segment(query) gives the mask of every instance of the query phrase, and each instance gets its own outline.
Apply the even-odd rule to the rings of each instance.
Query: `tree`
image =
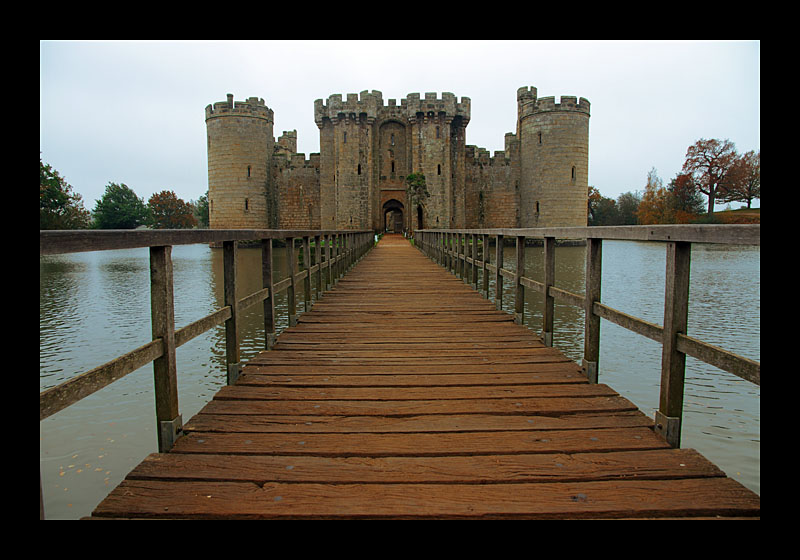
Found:
[[[588,225],[592,225],[596,220],[595,212],[600,203],[603,198],[598,189],[593,186],[588,186]]]
[[[656,169],[652,168],[648,174],[644,194],[637,210],[637,219],[639,224],[656,224],[671,223],[673,220],[672,210],[670,206],[668,194],[667,190],[663,188],[663,182],[657,175]]]
[[[176,229],[191,228],[197,226],[197,221],[194,215],[194,208],[176,196],[176,194],[172,191],[165,190],[152,195],[148,201],[149,218],[148,222],[151,227],[155,229]]]
[[[93,212],[94,218],[94,227],[100,229],[133,229],[147,222],[148,212],[143,200],[137,196],[132,189],[123,184],[109,183],[106,187],[103,196],[97,202]]]
[[[589,202],[588,225],[593,226],[618,225],[621,223],[616,201],[610,198],[602,196],[598,189],[594,187],[589,187]]]
[[[730,173],[738,158],[734,144],[727,139],[722,141],[714,139],[709,140],[701,139],[687,149],[686,159],[681,172],[692,174],[698,189],[708,197],[708,215],[713,215],[715,199],[724,195],[725,191],[732,185],[732,180],[736,177]]]
[[[670,183],[667,188],[669,195],[669,200],[674,216],[674,223],[689,223],[695,220],[704,210],[704,202],[691,174],[685,173],[679,173]]]
[[[410,173],[406,178],[407,192],[409,196],[412,206],[423,203],[430,195],[426,186],[426,179],[424,174],[420,172]]]
[[[90,214],[85,208],[80,194],[72,192],[72,188],[60,174],[48,164],[43,163],[40,155],[40,229],[84,229],[89,227],[91,219]]]
[[[209,214],[208,191],[203,195],[201,195],[197,201],[191,201],[188,203],[194,206],[194,214],[198,224],[198,227],[203,228],[209,228]]]
[[[617,207],[619,214],[619,223],[623,225],[636,225],[638,208],[642,200],[642,198],[638,191],[632,192],[629,191],[619,196],[617,200]]]
[[[749,210],[753,199],[760,199],[760,152],[750,151],[737,158],[731,171],[731,181],[720,200],[727,202],[745,202]]]

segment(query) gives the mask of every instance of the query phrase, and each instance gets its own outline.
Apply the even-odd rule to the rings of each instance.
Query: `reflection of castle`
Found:
[[[312,153],[309,160],[296,152],[296,131],[285,132],[276,142],[273,136],[273,113],[259,97],[236,102],[230,93],[225,101],[206,106],[209,182],[210,228],[234,228],[414,230],[424,228],[465,228],[585,226],[587,218],[589,101],[563,95],[557,104],[554,97],[538,98],[536,88],[523,87],[517,91],[518,113],[516,132],[505,134],[505,150],[491,157],[485,149],[466,145],[466,128],[470,118],[470,99],[445,92],[439,99],[435,93],[410,94],[398,104],[391,98],[385,106],[380,91],[348,94],[345,101],[339,94],[315,101],[314,116],[320,131],[320,153]],[[410,197],[404,179],[412,172],[425,173],[428,196]]]

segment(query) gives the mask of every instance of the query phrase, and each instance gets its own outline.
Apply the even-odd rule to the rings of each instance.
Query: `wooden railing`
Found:
[[[494,276],[496,308],[502,310],[504,278],[511,281],[511,290],[514,294],[514,315],[517,322],[522,323],[525,288],[533,289],[543,294],[542,337],[546,345],[553,346],[554,300],[584,309],[585,314],[583,359],[581,365],[590,382],[597,383],[600,340],[600,319],[605,319],[662,344],[661,390],[654,428],[673,446],[679,448],[683,405],[685,358],[689,355],[760,386],[760,363],[740,356],[687,335],[691,243],[707,243],[760,245],[760,225],[664,225],[660,226],[624,226],[520,229],[422,230],[415,232],[415,242],[420,249],[439,264],[467,281],[489,298],[489,278]],[[659,241],[666,243],[666,281],[663,325],[659,326],[609,307],[600,301],[601,283],[602,242],[608,240]],[[554,286],[556,239],[573,239],[586,240],[585,292],[582,296]],[[525,276],[524,248],[526,237],[544,240],[544,282],[538,282]],[[503,247],[505,238],[514,238],[516,248],[516,270],[503,269]],[[491,264],[490,239],[495,242],[495,263]],[[477,284],[481,270],[482,288]]]
[[[275,295],[287,291],[289,325],[297,324],[296,295],[302,289],[305,310],[310,309],[312,281],[316,282],[317,294],[327,290],[359,259],[374,245],[373,231],[291,230],[81,230],[77,231],[40,231],[40,255],[59,254],[90,251],[150,247],[150,265],[152,341],[117,358],[40,393],[40,421],[69,406],[141,367],[153,361],[159,453],[169,450],[182,431],[182,421],[178,407],[177,375],[175,349],[195,337],[223,323],[225,327],[227,383],[234,384],[241,370],[240,359],[239,319],[245,308],[264,302],[265,349],[270,349],[276,340]],[[222,244],[224,276],[224,307],[179,329],[175,329],[174,320],[172,245],[197,244]],[[262,289],[240,298],[237,287],[237,241],[254,241],[260,244],[262,252]],[[273,242],[276,238],[285,241],[289,276],[277,283],[273,276]],[[298,272],[295,251],[297,243],[302,246],[304,268]]]

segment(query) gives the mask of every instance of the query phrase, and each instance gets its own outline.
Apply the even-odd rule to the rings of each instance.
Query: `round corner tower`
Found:
[[[218,102],[205,108],[207,131],[209,223],[210,229],[256,229],[276,227],[277,217],[276,201],[270,187],[270,164],[274,147],[273,126],[273,111],[266,106],[263,99],[251,97],[244,101],[233,101],[233,94],[227,94],[227,101]]]
[[[556,103],[554,97],[537,98],[537,88],[521,87],[517,91],[518,109],[517,136],[520,143],[520,227],[541,227],[586,226],[588,209],[588,155],[590,104],[585,98],[578,99],[572,96],[561,96],[560,103]]]

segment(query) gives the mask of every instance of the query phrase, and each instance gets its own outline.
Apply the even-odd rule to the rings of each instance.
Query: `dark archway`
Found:
[[[404,205],[399,201],[395,199],[392,199],[384,203],[382,210],[383,214],[383,228],[385,232],[402,233],[404,228]]]
[[[423,209],[421,205],[417,205],[417,229],[421,230],[424,229],[423,220]]]

